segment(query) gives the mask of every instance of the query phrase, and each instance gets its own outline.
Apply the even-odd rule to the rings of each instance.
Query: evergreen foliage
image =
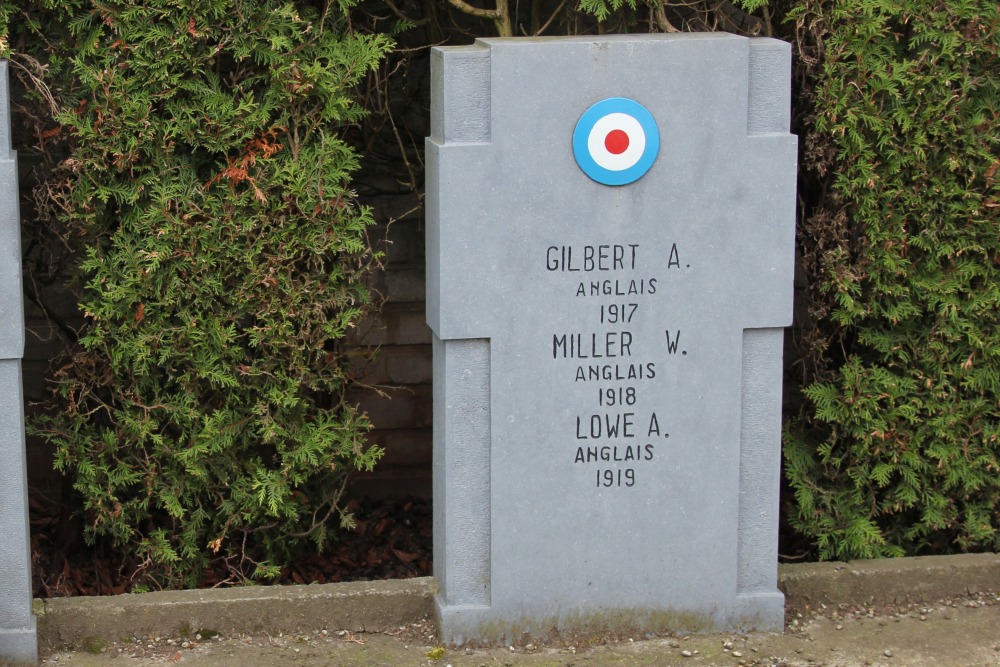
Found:
[[[788,517],[794,527],[816,542],[820,557],[840,559],[1000,549],[1000,227],[998,191],[1000,94],[1000,11],[994,0],[952,0],[935,4],[909,0],[803,0],[793,12],[813,117],[806,120],[807,197],[815,203],[800,226],[799,245],[809,284],[807,305],[813,321],[799,324],[806,330],[806,405],[801,417],[790,422],[784,442],[786,473],[795,495]]]
[[[605,21],[614,14],[621,11],[626,7],[633,11],[638,10],[638,4],[636,0],[580,0],[578,7],[580,11],[593,16],[600,21]],[[653,1],[648,0],[642,3],[646,8],[656,10],[660,8],[670,9],[672,4],[690,12],[704,11],[710,8],[717,9],[722,2],[706,3],[706,7],[701,7],[698,0],[674,3]],[[767,5],[767,0],[732,0],[731,4],[748,12],[752,12]],[[709,28],[706,24],[702,29]],[[709,4],[714,6],[708,8]]]
[[[797,122],[804,150],[798,247],[807,284],[799,331],[804,405],[785,430],[786,520],[828,559],[1000,549],[1000,225],[998,136],[1000,15],[994,0],[834,0],[758,0],[461,2],[370,1],[350,15],[352,1],[292,0],[0,0],[0,50],[35,83],[34,102],[58,112],[58,129],[37,124],[38,142],[65,140],[65,157],[48,177],[40,213],[57,214],[61,237],[82,257],[77,268],[87,326],[58,378],[59,400],[35,428],[58,447],[57,464],[75,479],[92,539],[111,538],[141,564],[133,580],[153,587],[196,584],[207,562],[224,560],[236,580],[267,577],[307,544],[326,545],[331,527],[352,521],[338,502],[347,470],[371,468],[381,452],[363,440],[369,424],[344,398],[347,382],[340,342],[369,301],[362,280],[375,261],[364,234],[371,217],[347,187],[358,160],[342,139],[344,128],[363,117],[354,86],[389,52],[388,37],[357,34],[359,21],[407,42],[387,71],[421,66],[427,44],[468,43],[475,34],[535,35],[720,29],[772,36],[789,7],[797,41]],[[375,96],[399,118],[423,102],[416,77],[395,89],[369,78]],[[412,188],[419,189],[419,136],[409,137],[386,115]]]
[[[343,399],[348,380],[339,343],[370,300],[362,280],[376,261],[365,236],[372,215],[356,204],[347,184],[358,157],[339,135],[362,116],[353,88],[391,47],[386,37],[355,34],[348,23],[348,0],[332,5],[286,0],[160,0],[148,1],[46,0],[20,4],[10,19],[11,38],[45,47],[46,81],[60,110],[57,119],[68,142],[68,155],[53,178],[53,198],[63,210],[64,236],[85,249],[79,266],[85,324],[77,352],[56,378],[62,406],[35,423],[35,430],[57,446],[56,467],[73,475],[86,514],[88,539],[108,537],[140,563],[132,580],[156,587],[197,584],[210,560],[224,559],[233,581],[270,577],[307,543],[325,547],[330,526],[351,524],[351,517],[338,502],[348,471],[371,469],[382,452],[364,441],[368,419]]]

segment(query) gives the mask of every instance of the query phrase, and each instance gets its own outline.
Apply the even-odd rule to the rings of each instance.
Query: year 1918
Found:
[[[599,406],[617,406],[626,405],[631,406],[636,403],[636,391],[634,387],[601,387],[599,390]]]
[[[597,487],[633,487],[635,484],[635,473],[634,469],[629,468],[617,470],[607,469],[597,471]]]

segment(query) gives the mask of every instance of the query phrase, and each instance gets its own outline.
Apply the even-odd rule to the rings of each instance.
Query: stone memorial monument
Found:
[[[37,635],[35,619],[32,613],[32,596],[21,365],[24,347],[24,331],[16,154],[12,149],[9,104],[8,63],[0,60],[0,537],[0,658],[28,662],[37,662]]]
[[[783,42],[722,34],[483,39],[470,46],[432,50],[432,125],[427,147],[427,318],[434,335],[434,573],[440,589],[436,606],[442,635],[449,643],[526,641],[527,637],[611,632],[634,633],[782,628],[784,599],[776,587],[782,340],[792,314],[796,138],[790,134],[790,47]]]

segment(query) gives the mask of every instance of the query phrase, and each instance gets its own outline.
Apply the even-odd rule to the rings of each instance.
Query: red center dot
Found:
[[[617,155],[624,153],[629,145],[629,139],[627,133],[616,128],[607,134],[605,140],[605,147],[609,153]]]

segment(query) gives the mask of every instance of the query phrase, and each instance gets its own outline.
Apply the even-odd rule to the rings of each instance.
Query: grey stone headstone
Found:
[[[0,537],[0,657],[29,662],[37,661],[37,635],[35,618],[32,614],[32,595],[21,367],[24,347],[24,328],[16,154],[12,151],[8,73],[8,63],[0,60]]]
[[[432,50],[432,134],[427,141],[427,318],[434,335],[434,573],[440,588],[436,606],[443,638],[450,643],[508,641],[552,634],[782,628],[784,598],[776,588],[782,337],[792,312],[796,138],[790,134],[790,47],[776,40],[707,34],[479,40],[473,45]],[[574,158],[574,128],[594,104],[615,98],[631,100],[649,112],[659,133],[659,149],[647,172],[626,185],[606,185],[585,173]]]

